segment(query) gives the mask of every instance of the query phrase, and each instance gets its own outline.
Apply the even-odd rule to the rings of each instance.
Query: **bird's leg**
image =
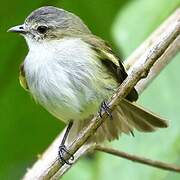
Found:
[[[112,114],[109,110],[109,106],[107,102],[105,101],[104,100],[101,104],[99,112],[99,115],[102,119],[102,114],[103,112],[107,113],[111,121],[113,119]]]
[[[68,152],[67,147],[66,149],[65,142],[66,140],[70,130],[73,124],[73,121],[70,121],[64,135],[60,146],[59,147],[59,152],[58,150],[59,157],[62,163],[63,162],[66,164],[71,165],[73,164],[68,161],[71,160],[73,161],[74,160],[74,156]],[[69,156],[69,160],[65,160],[64,158],[64,154],[67,153]]]

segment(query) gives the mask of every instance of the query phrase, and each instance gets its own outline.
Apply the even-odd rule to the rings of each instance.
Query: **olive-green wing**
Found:
[[[116,78],[120,85],[127,77],[128,76],[120,59],[113,51],[109,44],[105,41],[98,37],[93,35],[87,35],[82,37],[82,40],[87,43],[90,44],[91,48],[95,51],[97,56],[107,68],[111,73]],[[126,98],[127,99],[131,101],[135,101],[138,99],[138,95],[136,90],[133,88]]]
[[[25,76],[24,66],[22,63],[20,66],[19,77],[20,84],[27,92],[29,90]]]

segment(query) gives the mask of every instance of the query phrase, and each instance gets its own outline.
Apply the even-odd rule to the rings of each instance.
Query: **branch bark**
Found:
[[[158,63],[158,69],[152,73],[154,76],[146,79],[144,84],[138,85],[136,86],[141,93],[144,88],[161,70],[169,59],[178,52],[178,50],[173,53],[171,52],[169,56],[165,55],[169,50],[171,46],[176,48],[179,43],[180,25],[180,8],[172,16],[170,21],[165,26],[165,27],[157,37],[153,36],[147,41],[150,42],[153,38],[152,45],[151,43],[147,43],[141,47],[136,56],[136,54],[129,60],[127,60],[126,66],[129,65],[128,76],[125,81],[121,84],[117,92],[113,96],[110,101],[110,107],[112,110],[118,102],[129,93],[131,89],[135,86],[140,79],[146,77],[152,66],[156,67],[157,63],[155,64],[156,60]],[[62,139],[63,133],[61,133],[48,149],[28,172],[24,176],[23,180],[41,180],[56,179],[64,174],[71,166],[59,162],[58,157],[58,147]],[[106,114],[104,114],[102,119],[97,115],[90,121],[88,126],[83,129],[79,134],[75,141],[68,145],[69,152],[75,156],[75,162],[84,154],[91,151],[95,148],[95,144],[83,145],[86,141],[96,130],[103,122],[105,118]],[[67,154],[64,158],[68,158]],[[138,57],[138,60],[135,58]],[[143,50],[146,49],[146,51]]]
[[[153,45],[160,35],[167,30],[167,28],[171,26],[174,22],[179,21],[180,17],[180,9],[177,9],[163,24],[156,30],[139,46],[128,58],[124,63],[126,70],[128,71],[131,66],[136,62],[140,60],[139,59],[146,50],[149,49],[150,46]],[[135,87],[139,94],[152,82],[154,78],[158,76],[162,69],[166,68],[165,67],[179,51],[180,49],[180,34],[176,39],[167,49],[164,53],[158,60],[150,70],[150,71],[147,77],[139,82],[137,84]]]
[[[95,148],[95,150],[102,152],[108,153],[109,154],[114,155],[118,157],[124,158],[130,160],[134,162],[136,162],[147,165],[158,168],[165,170],[176,172],[180,172],[180,167],[177,166],[172,164],[168,164],[160,161],[154,160],[153,160],[146,158],[134,155],[132,155],[128,153],[117,150],[110,148],[105,147],[98,145]]]

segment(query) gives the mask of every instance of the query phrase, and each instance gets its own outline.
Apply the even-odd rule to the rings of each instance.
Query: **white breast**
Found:
[[[28,43],[30,50],[25,60],[24,65],[27,82],[30,90],[35,100],[39,102],[43,106],[51,113],[58,118],[66,122],[71,119],[82,119],[86,118],[91,114],[96,112],[100,104],[105,97],[107,92],[102,93],[102,89],[105,85],[106,82],[102,81],[102,77],[103,75],[101,70],[102,66],[101,62],[97,60],[95,55],[88,45],[79,39],[64,39],[49,42],[37,43]]]

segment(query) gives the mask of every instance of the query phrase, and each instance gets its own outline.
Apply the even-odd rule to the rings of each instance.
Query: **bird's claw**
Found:
[[[99,115],[102,119],[102,114],[103,112],[107,113],[111,121],[113,119],[112,114],[109,110],[109,106],[107,102],[105,101],[104,100],[101,104],[99,112]]]
[[[63,145],[65,144],[61,145],[60,144],[58,153],[59,155],[60,161],[66,164],[71,165],[72,165],[72,163],[68,161],[70,161],[70,160],[73,161],[74,160],[74,156],[73,155],[69,153],[65,145]],[[69,157],[69,160],[68,160],[64,159],[64,154],[67,153]]]

